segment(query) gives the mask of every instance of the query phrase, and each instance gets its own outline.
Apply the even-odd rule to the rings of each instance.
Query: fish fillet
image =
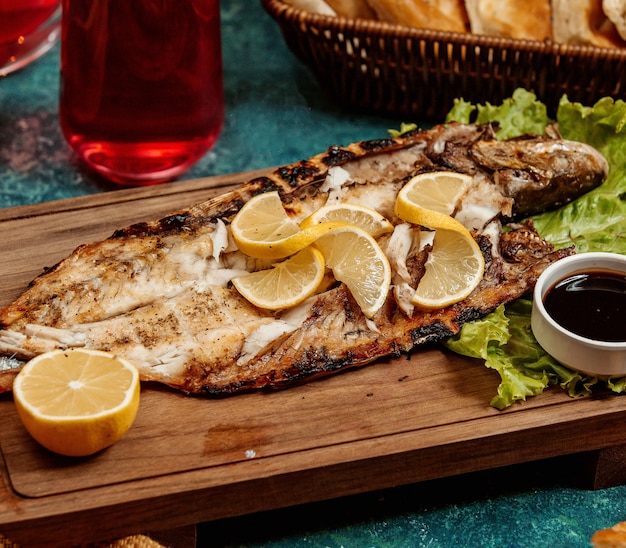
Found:
[[[0,375],[0,391],[9,391],[21,361],[55,348],[88,347],[113,352],[135,362],[143,380],[160,382],[190,394],[225,395],[253,389],[286,387],[351,367],[364,365],[381,357],[408,352],[422,344],[443,339],[458,332],[463,323],[476,319],[531,290],[542,271],[551,263],[575,251],[571,249],[556,250],[536,233],[531,223],[518,220],[565,203],[603,183],[609,166],[599,152],[585,144],[563,140],[553,132],[548,136],[531,136],[505,141],[496,141],[493,127],[451,123],[397,137],[332,147],[325,152],[250,181],[233,191],[152,222],[143,222],[119,230],[106,240],[79,246],[65,259],[35,279],[20,297],[0,311],[0,354],[12,358]],[[324,204],[341,202],[370,206],[395,224],[395,231],[378,239],[393,268],[393,286],[382,309],[371,319],[364,316],[346,286],[335,282],[294,309],[274,313],[258,309],[243,298],[229,282],[235,276],[270,266],[267,261],[249,258],[235,248],[228,225],[241,206],[255,194],[277,190],[289,215],[299,222]],[[394,218],[393,207],[398,190],[416,173],[437,170],[459,171],[473,176],[473,184],[455,215],[471,230],[485,258],[485,277],[469,297],[451,307],[427,312],[414,309],[403,296],[418,284],[429,251],[428,232]]]

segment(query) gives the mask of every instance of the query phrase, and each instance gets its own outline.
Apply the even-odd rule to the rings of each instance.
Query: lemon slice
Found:
[[[305,219],[300,225],[301,228],[307,228],[313,225],[325,222],[343,222],[360,227],[374,237],[393,231],[394,227],[392,223],[374,209],[362,205],[346,203],[339,203],[322,207]]]
[[[323,223],[301,230],[299,225],[287,215],[277,192],[269,192],[255,196],[244,205],[234,218],[231,224],[231,232],[234,240],[240,251],[252,257],[267,259],[281,259],[294,254],[308,246],[322,235],[336,227],[341,226],[336,223]]]
[[[462,300],[473,291],[480,282],[484,274],[484,258],[477,243],[467,229],[451,215],[455,210],[460,199],[472,183],[472,178],[466,175],[450,172],[433,172],[419,175],[411,179],[399,192],[394,209],[396,215],[405,221],[435,230],[433,246],[425,266],[425,272],[412,299],[413,304],[424,309],[444,308]]]
[[[315,244],[323,253],[327,266],[332,269],[334,277],[341,282],[345,283],[363,312],[369,318],[373,317],[385,301],[390,288],[391,280],[391,269],[388,259],[374,238],[362,229],[351,225],[347,225],[332,230],[318,239]]]
[[[104,449],[120,439],[132,425],[137,413],[140,397],[139,375],[135,367],[125,360],[108,353],[89,349],[54,350],[40,355],[27,362],[16,378],[13,385],[14,399],[19,416],[27,430],[36,441],[51,451],[68,456],[87,456]]]
[[[433,246],[425,265],[425,272],[417,287],[412,299],[413,304],[423,309],[431,309],[444,308],[462,300],[468,296],[480,282],[484,273],[484,259],[479,247],[471,236],[467,237],[458,231],[443,229],[438,229],[435,233]]]
[[[420,174],[412,178],[399,192],[396,202],[396,214],[407,221],[405,215],[415,215],[415,207],[438,213],[449,217],[454,213],[459,201],[472,184],[472,177],[467,175],[454,172],[440,171]],[[434,226],[430,228],[438,228]]]
[[[233,278],[232,283],[240,293],[249,301],[256,306],[267,309],[277,310],[294,306],[298,304],[314,293],[324,279],[325,263],[322,253],[316,248],[310,246],[305,248],[292,257],[275,265],[270,269],[259,271]]]

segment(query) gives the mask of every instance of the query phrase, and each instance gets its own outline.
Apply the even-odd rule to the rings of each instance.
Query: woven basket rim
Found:
[[[339,32],[363,33],[372,36],[391,37],[408,39],[436,41],[471,46],[490,48],[523,50],[559,56],[579,57],[583,59],[596,58],[621,60],[626,59],[626,48],[599,47],[590,45],[564,44],[551,41],[522,40],[469,33],[463,33],[408,27],[383,21],[341,17],[312,13],[295,7],[286,3],[282,0],[260,0],[266,10],[276,18],[282,18],[306,26],[322,26],[334,29]]]

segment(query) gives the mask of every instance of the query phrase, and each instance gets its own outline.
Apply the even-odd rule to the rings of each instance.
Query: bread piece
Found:
[[[602,9],[602,0],[552,0],[553,28],[553,35],[556,42],[571,44],[589,45],[601,47],[612,47],[624,45],[613,23],[607,18]]]
[[[594,533],[591,539],[591,544],[593,548],[626,548],[626,522],[621,522],[610,528],[599,530]]]
[[[284,0],[286,4],[292,5],[293,7],[304,10],[309,12],[318,14],[336,16],[337,14],[331,7],[328,3],[323,0]]]
[[[537,40],[541,41],[552,38],[552,32],[550,0],[466,0],[465,3],[470,23],[471,32],[478,34],[517,39]]]
[[[603,11],[610,21],[614,24],[617,31],[622,39],[626,40],[626,0],[603,0],[602,5]]]
[[[366,0],[325,0],[338,15],[350,18],[355,18],[376,19],[376,14],[372,8],[369,5]]]
[[[469,25],[463,0],[367,0],[380,20],[418,28],[425,28],[453,32],[469,32]]]

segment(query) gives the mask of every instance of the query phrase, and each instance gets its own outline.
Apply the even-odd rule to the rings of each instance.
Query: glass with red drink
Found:
[[[60,120],[65,138],[76,154],[97,172],[117,183],[129,185],[153,184],[173,180],[194,164],[213,146],[222,128],[224,111],[219,6],[219,0],[63,0],[63,24],[61,50]]]
[[[23,67],[48,51],[56,42],[60,33],[61,11],[61,0],[0,0],[0,76],[4,76]]]

